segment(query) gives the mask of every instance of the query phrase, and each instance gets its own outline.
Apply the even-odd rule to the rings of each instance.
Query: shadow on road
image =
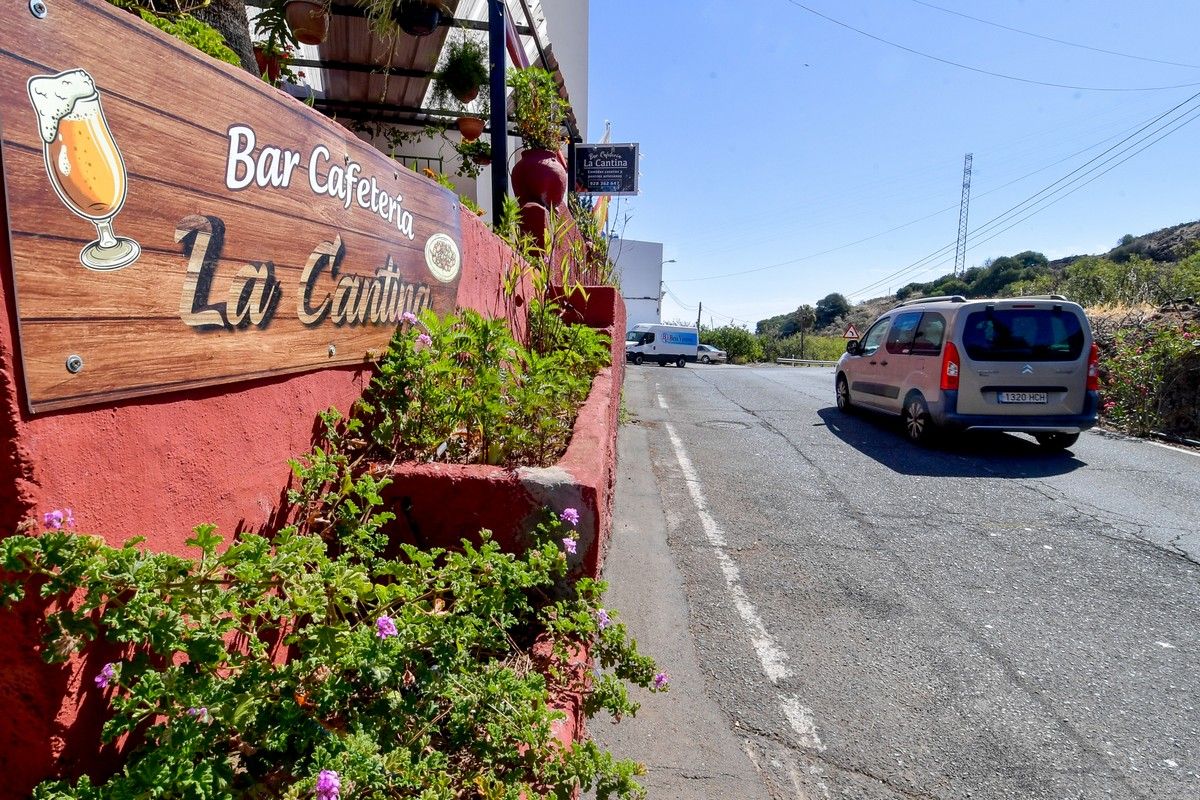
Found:
[[[1018,478],[1043,477],[1065,474],[1087,465],[1069,451],[1046,451],[1033,441],[1014,434],[987,431],[949,433],[934,445],[925,447],[912,444],[905,439],[898,419],[864,412],[848,414],[832,406],[817,411],[829,431],[843,441],[881,464],[900,474],[939,477],[985,477]]]

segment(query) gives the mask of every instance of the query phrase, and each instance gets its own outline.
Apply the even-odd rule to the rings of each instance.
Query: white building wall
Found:
[[[621,294],[625,301],[628,329],[639,323],[661,323],[661,286],[663,259],[663,243],[614,238],[610,243],[609,253],[614,262],[616,272],[618,276]]]

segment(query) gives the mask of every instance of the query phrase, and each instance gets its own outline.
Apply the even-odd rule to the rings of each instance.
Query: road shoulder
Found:
[[[651,470],[647,426],[635,423],[622,426],[618,439],[619,454],[613,537],[603,576],[610,586],[605,602],[615,608],[642,652],[653,655],[671,675],[671,691],[661,695],[636,694],[642,706],[637,715],[614,726],[604,714],[591,721],[592,736],[616,755],[645,763],[648,774],[640,779],[651,797],[669,797],[684,800],[735,797],[747,800],[769,797],[739,738],[707,689],[689,630],[688,607],[681,574],[670,551],[659,488]]]

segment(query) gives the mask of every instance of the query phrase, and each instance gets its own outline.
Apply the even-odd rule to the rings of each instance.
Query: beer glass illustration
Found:
[[[38,117],[46,169],[52,185],[61,201],[74,213],[95,225],[99,237],[81,250],[79,257],[84,267],[99,271],[117,270],[134,263],[142,251],[135,240],[114,235],[112,221],[126,200],[127,174],[123,159],[114,141],[102,108],[94,80],[84,69],[74,69],[51,75],[36,75],[27,80],[27,91]]]

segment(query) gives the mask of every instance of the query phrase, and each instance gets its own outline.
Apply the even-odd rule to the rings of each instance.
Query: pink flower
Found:
[[[196,717],[199,722],[208,723],[212,722],[206,707],[190,707],[186,713],[191,716]]]
[[[667,687],[671,678],[668,673],[664,671],[656,674],[653,680],[655,689],[661,690]]]
[[[57,509],[47,512],[43,515],[44,526],[48,529],[61,530],[64,526],[73,528],[75,523],[72,508],[61,509]]]
[[[388,616],[381,616],[376,623],[377,636],[382,639],[393,637],[398,635],[398,630],[392,618]]]
[[[417,324],[417,318],[415,314],[411,312],[405,311],[402,315],[401,319],[403,323],[412,324]]]
[[[562,538],[562,543],[565,551],[569,554],[574,555],[577,551],[577,544],[575,539],[571,537]]]
[[[104,665],[94,680],[95,685],[99,688],[104,689],[108,687],[111,681],[115,680],[117,676],[115,666],[115,664],[110,662]]]
[[[319,774],[316,786],[316,794],[317,800],[338,800],[340,796],[340,777],[336,771],[328,770],[322,770]]]
[[[560,515],[560,519],[573,526],[579,525],[580,515],[577,509],[573,508],[566,508]]]
[[[432,338],[427,334],[423,333],[418,336],[416,341],[420,344],[429,347],[432,343]]]
[[[612,623],[608,613],[605,609],[602,608],[597,611],[597,618],[600,630],[603,630],[610,626]]]

